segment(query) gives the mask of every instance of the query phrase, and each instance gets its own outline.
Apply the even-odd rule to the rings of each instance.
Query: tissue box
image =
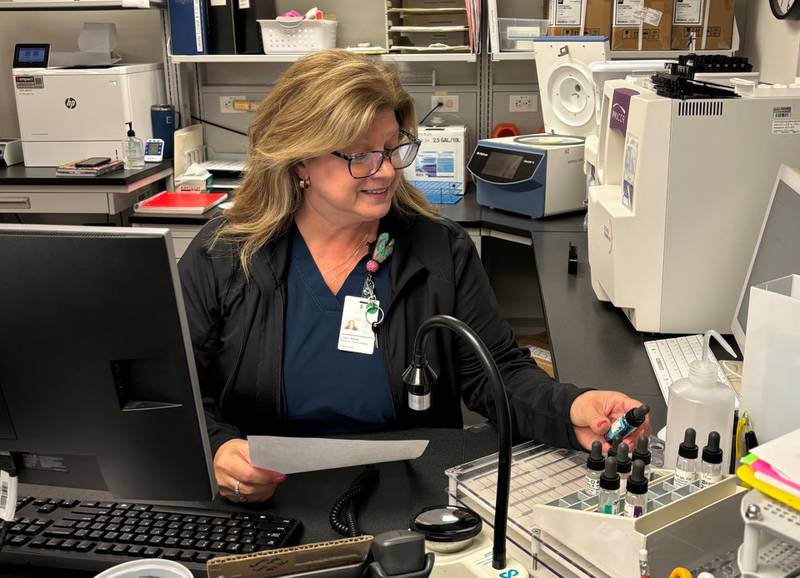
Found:
[[[211,190],[210,189],[213,183],[213,175],[209,173],[196,175],[185,174],[175,178],[175,191],[180,192],[198,192]]]

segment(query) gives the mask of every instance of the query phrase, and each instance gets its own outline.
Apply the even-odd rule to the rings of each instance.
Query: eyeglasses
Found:
[[[416,157],[421,141],[405,131],[401,130],[401,135],[410,140],[389,150],[375,151],[369,151],[352,155],[334,150],[331,154],[348,161],[348,168],[352,177],[357,179],[366,178],[377,173],[382,166],[384,159],[388,159],[395,169],[402,169],[411,165]]]

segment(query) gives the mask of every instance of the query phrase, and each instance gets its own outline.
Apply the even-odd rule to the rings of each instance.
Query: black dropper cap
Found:
[[[617,472],[617,463],[614,457],[606,458],[604,472],[600,478],[599,484],[602,489],[609,490],[618,490],[620,486],[620,478]]]
[[[623,438],[619,435],[617,435],[612,438],[611,443],[610,449],[608,451],[608,457],[616,457],[618,450],[618,448]]]
[[[632,463],[629,454],[629,449],[627,443],[624,442],[619,445],[616,459],[617,461],[617,472],[621,474],[629,474],[631,471]]]
[[[702,461],[707,463],[716,464],[722,463],[723,456],[723,452],[720,448],[720,434],[715,431],[709,432],[708,443],[703,449],[702,454]]]
[[[696,431],[692,428],[687,428],[685,431],[684,441],[679,445],[678,456],[688,459],[696,459],[698,455],[698,447],[695,442],[696,438]]]
[[[627,412],[625,418],[629,425],[637,427],[641,426],[644,422],[647,414],[649,413],[650,409],[649,405],[643,403],[642,405]]]
[[[602,445],[600,441],[594,441],[591,448],[591,452],[587,459],[587,469],[594,471],[603,471],[605,461],[602,452]]]
[[[633,460],[641,460],[645,465],[649,465],[651,462],[651,453],[649,449],[649,439],[645,436],[640,436],[636,441],[636,445],[635,450],[633,454]]]
[[[640,495],[646,494],[648,490],[648,480],[644,474],[645,464],[642,460],[637,459],[633,463],[632,473],[627,480],[626,488],[628,493]]]
[[[132,126],[132,122],[126,122],[125,124],[129,127],[127,132],[127,136],[130,137],[136,136]]]

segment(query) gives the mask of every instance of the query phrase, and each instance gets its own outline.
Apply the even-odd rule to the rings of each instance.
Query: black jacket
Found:
[[[495,359],[507,389],[515,439],[532,439],[563,447],[579,447],[568,415],[573,400],[583,391],[573,385],[554,382],[532,362],[527,352],[517,347],[512,330],[499,313],[497,302],[473,243],[462,228],[448,220],[436,221],[421,217],[398,217],[393,211],[381,221],[380,232],[388,232],[396,243],[390,262],[390,299],[379,337],[380,351],[387,367],[395,413],[394,427],[463,427],[459,399],[495,423],[495,405],[480,362],[462,340],[447,330],[434,330],[427,343],[428,358],[439,377],[432,389],[431,408],[421,413],[408,409],[401,375],[410,361],[415,333],[422,322],[434,314],[448,314],[464,321],[480,335]],[[226,440],[253,434],[281,434],[285,429],[286,410],[282,374],[285,299],[290,236],[285,234],[262,248],[252,259],[251,278],[246,280],[232,244],[219,243],[209,252],[207,243],[222,222],[220,218],[207,224],[190,245],[178,265],[213,453]]]

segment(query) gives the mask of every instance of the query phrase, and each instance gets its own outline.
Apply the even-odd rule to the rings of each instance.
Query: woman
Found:
[[[204,401],[218,484],[223,495],[238,501],[266,501],[285,476],[250,465],[245,435],[265,433],[318,435],[415,427],[462,427],[460,402],[494,420],[494,405],[482,369],[470,349],[452,334],[437,331],[428,342],[428,358],[439,374],[429,411],[409,410],[401,375],[410,359],[415,332],[423,321],[436,313],[456,316],[477,331],[493,354],[507,386],[515,438],[532,438],[555,445],[587,448],[607,430],[612,420],[638,403],[621,393],[585,390],[551,381],[515,343],[512,330],[502,317],[473,244],[460,226],[439,217],[423,196],[404,181],[401,170],[413,161],[418,148],[413,104],[394,70],[344,51],[324,51],[307,56],[290,67],[261,104],[251,127],[248,167],[234,206],[220,219],[208,224],[182,257],[180,269],[190,329]],[[344,331],[344,319],[360,318],[360,332]]]

